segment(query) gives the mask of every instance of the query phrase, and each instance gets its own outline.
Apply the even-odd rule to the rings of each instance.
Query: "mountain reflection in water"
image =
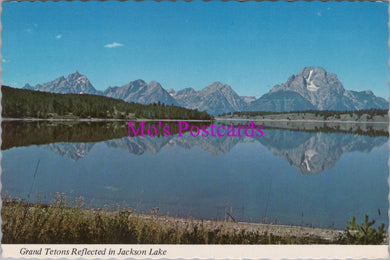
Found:
[[[34,182],[32,197],[40,196],[45,201],[56,192],[70,193],[72,197],[83,196],[93,206],[122,203],[143,209],[157,205],[173,215],[190,216],[204,218],[224,218],[228,207],[239,220],[264,221],[276,221],[285,224],[344,227],[350,216],[368,213],[387,212],[387,151],[385,143],[388,139],[380,128],[370,127],[367,131],[355,130],[361,134],[347,133],[338,127],[325,128],[301,125],[290,130],[284,125],[264,129],[263,137],[248,137],[244,135],[232,137],[193,137],[188,132],[179,137],[176,133],[167,137],[159,136],[127,137],[127,122],[64,123],[3,122],[3,161],[2,190],[13,196],[25,198],[31,196],[27,192]],[[41,161],[37,180],[31,180],[37,160]],[[376,216],[384,222],[388,222],[386,216]],[[378,162],[373,165],[360,165],[372,161]],[[305,175],[318,175],[318,177],[303,178]],[[168,123],[175,129],[176,122]],[[317,203],[325,203],[322,207]]]

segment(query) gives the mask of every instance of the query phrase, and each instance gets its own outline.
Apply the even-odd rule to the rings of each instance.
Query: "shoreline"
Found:
[[[363,124],[389,124],[389,122],[383,121],[358,121],[324,120],[309,120],[311,119],[303,120],[298,120],[276,119],[259,119],[255,118],[251,119],[235,118],[218,118],[218,117],[213,120],[184,119],[126,119],[92,118],[88,119],[88,118],[71,119],[65,118],[52,118],[48,119],[34,118],[1,118],[2,121],[38,121],[61,122],[122,122],[132,121],[141,122],[151,122],[155,121],[168,122],[176,122],[180,121],[191,122],[212,122],[235,121],[242,121],[249,122],[253,121],[260,122],[288,122],[311,123],[328,123]]]
[[[60,118],[52,118],[48,119],[34,118],[1,118],[2,121],[45,121],[62,122],[60,121],[69,122],[126,122],[130,121],[145,122],[159,121],[164,122],[175,122],[179,121],[194,122],[211,122],[216,120],[211,120],[189,119],[190,120],[182,119],[120,119],[90,118],[91,119],[83,118],[76,119]]]
[[[292,122],[313,123],[336,123],[357,124],[389,124],[389,122],[381,121],[374,122],[368,121],[351,121],[323,120],[309,120],[311,119],[305,120],[297,120],[277,119],[251,119],[231,118],[215,118],[215,121],[247,121],[251,122],[249,121],[263,122],[261,121],[268,122]]]
[[[201,219],[197,219],[159,215],[137,214],[138,217],[148,221],[157,221],[161,223],[170,225],[175,224],[182,228],[186,228],[189,224],[201,226],[202,225],[208,229],[212,229],[216,227],[223,227],[225,232],[231,232],[243,230],[250,232],[271,233],[272,235],[284,237],[291,236],[302,238],[311,236],[320,238],[329,241],[333,241],[343,234],[345,230],[313,227],[309,227],[293,225],[273,224],[269,224],[249,222],[242,222]]]

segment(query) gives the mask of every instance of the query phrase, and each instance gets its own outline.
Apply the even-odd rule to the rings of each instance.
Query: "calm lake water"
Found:
[[[343,127],[329,127],[325,128],[302,125],[287,130],[285,126],[265,128],[263,137],[192,137],[188,132],[179,137],[175,131],[168,137],[127,137],[127,122],[85,123],[2,122],[2,193],[34,202],[39,197],[43,203],[51,202],[57,192],[66,194],[71,200],[80,196],[84,197],[87,207],[96,207],[124,205],[146,212],[150,209],[158,207],[160,214],[210,219],[228,219],[228,213],[240,221],[275,223],[343,229],[352,216],[356,216],[360,222],[366,213],[378,222],[388,224],[388,153],[386,133],[382,130],[376,131],[375,126],[367,131],[360,131],[360,126],[355,125],[345,132]],[[174,130],[177,122],[169,123]]]

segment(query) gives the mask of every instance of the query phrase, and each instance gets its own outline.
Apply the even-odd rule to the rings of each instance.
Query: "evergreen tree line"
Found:
[[[13,88],[6,86],[2,86],[2,117],[7,118],[40,118],[44,119],[53,118],[73,117],[80,118],[98,118],[121,119],[133,118],[160,119],[187,119],[210,120],[214,118],[206,112],[201,112],[196,109],[188,109],[171,105],[166,105],[159,102],[154,104],[146,105],[135,103],[128,103],[122,100],[95,95],[83,94],[60,94]]]

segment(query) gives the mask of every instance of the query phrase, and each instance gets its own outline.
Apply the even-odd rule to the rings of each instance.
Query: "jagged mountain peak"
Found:
[[[295,75],[291,75],[285,83],[280,85],[276,85],[270,92],[276,92],[281,90],[294,91],[307,98],[310,95],[315,95],[315,92],[323,91],[327,91],[332,88],[339,92],[343,92],[344,89],[341,83],[337,78],[336,74],[328,73],[323,67],[304,67]]]
[[[299,73],[296,75],[300,75],[306,78],[306,80],[309,76],[310,72],[324,76],[328,73],[326,71],[325,69],[321,67],[316,67],[308,66],[303,68],[298,72]]]
[[[147,84],[146,81],[145,81],[142,79],[139,79],[132,81],[133,83],[142,85]]]
[[[222,84],[220,81],[216,81],[212,83],[207,87],[221,87],[225,84]]]
[[[208,91],[225,90],[229,90],[233,91],[233,89],[229,85],[221,83],[222,82],[216,81],[209,85],[205,88],[202,90]]]
[[[73,73],[68,75],[68,77],[66,79],[69,83],[74,85],[81,84],[88,84],[90,83],[87,77],[86,76],[81,74],[77,71],[76,71]]]
[[[161,84],[160,83],[155,81],[151,81],[149,84],[149,86],[153,87],[154,88],[159,87],[157,88],[162,88]]]
[[[374,96],[371,91],[360,92],[345,90],[343,85],[339,80],[336,74],[330,73],[321,67],[304,67],[296,74],[289,77],[285,83],[273,87],[269,92],[251,104],[248,109],[256,111],[274,111],[277,107],[279,111],[285,111],[315,109],[322,110],[351,110],[375,108],[385,109],[388,108],[388,103],[382,98]]]
[[[147,84],[144,80],[140,79],[136,79],[138,80],[131,81],[126,84],[123,86],[121,87],[135,87],[133,86],[137,87],[147,85]]]
[[[33,87],[28,84],[23,88],[30,89],[42,91],[46,92],[59,93],[65,93],[88,94],[100,94],[100,92],[95,89],[86,76],[81,74],[77,71],[68,75],[67,78],[61,76],[52,81],[42,84],[38,84]]]
[[[299,73],[290,77],[285,83],[272,89],[273,93],[281,90],[295,92],[307,100],[316,108],[322,110],[328,109],[331,110],[342,110],[346,107],[345,100],[342,100],[342,95],[344,94],[345,90],[342,84],[334,74],[327,73],[322,67],[305,67],[299,71]]]
[[[158,103],[159,102],[167,104],[165,105],[177,104],[176,100],[162,87],[161,84],[155,81],[151,81],[148,85],[143,79],[137,79],[139,80],[132,81],[121,87],[109,88],[105,90],[103,94],[106,96],[125,100],[127,102],[132,102],[144,104]]]
[[[76,71],[68,75],[68,77],[73,77],[78,78],[76,77],[85,76],[81,74],[80,74],[78,70],[76,70]]]
[[[177,95],[180,101],[184,100],[184,102],[188,108],[196,108],[200,110],[205,110],[210,113],[215,115],[224,113],[229,112],[237,111],[241,111],[245,109],[246,105],[244,101],[229,85],[216,81],[206,87],[200,91],[196,91],[192,89],[187,89],[186,93],[181,94],[185,94],[185,98],[181,99]]]

